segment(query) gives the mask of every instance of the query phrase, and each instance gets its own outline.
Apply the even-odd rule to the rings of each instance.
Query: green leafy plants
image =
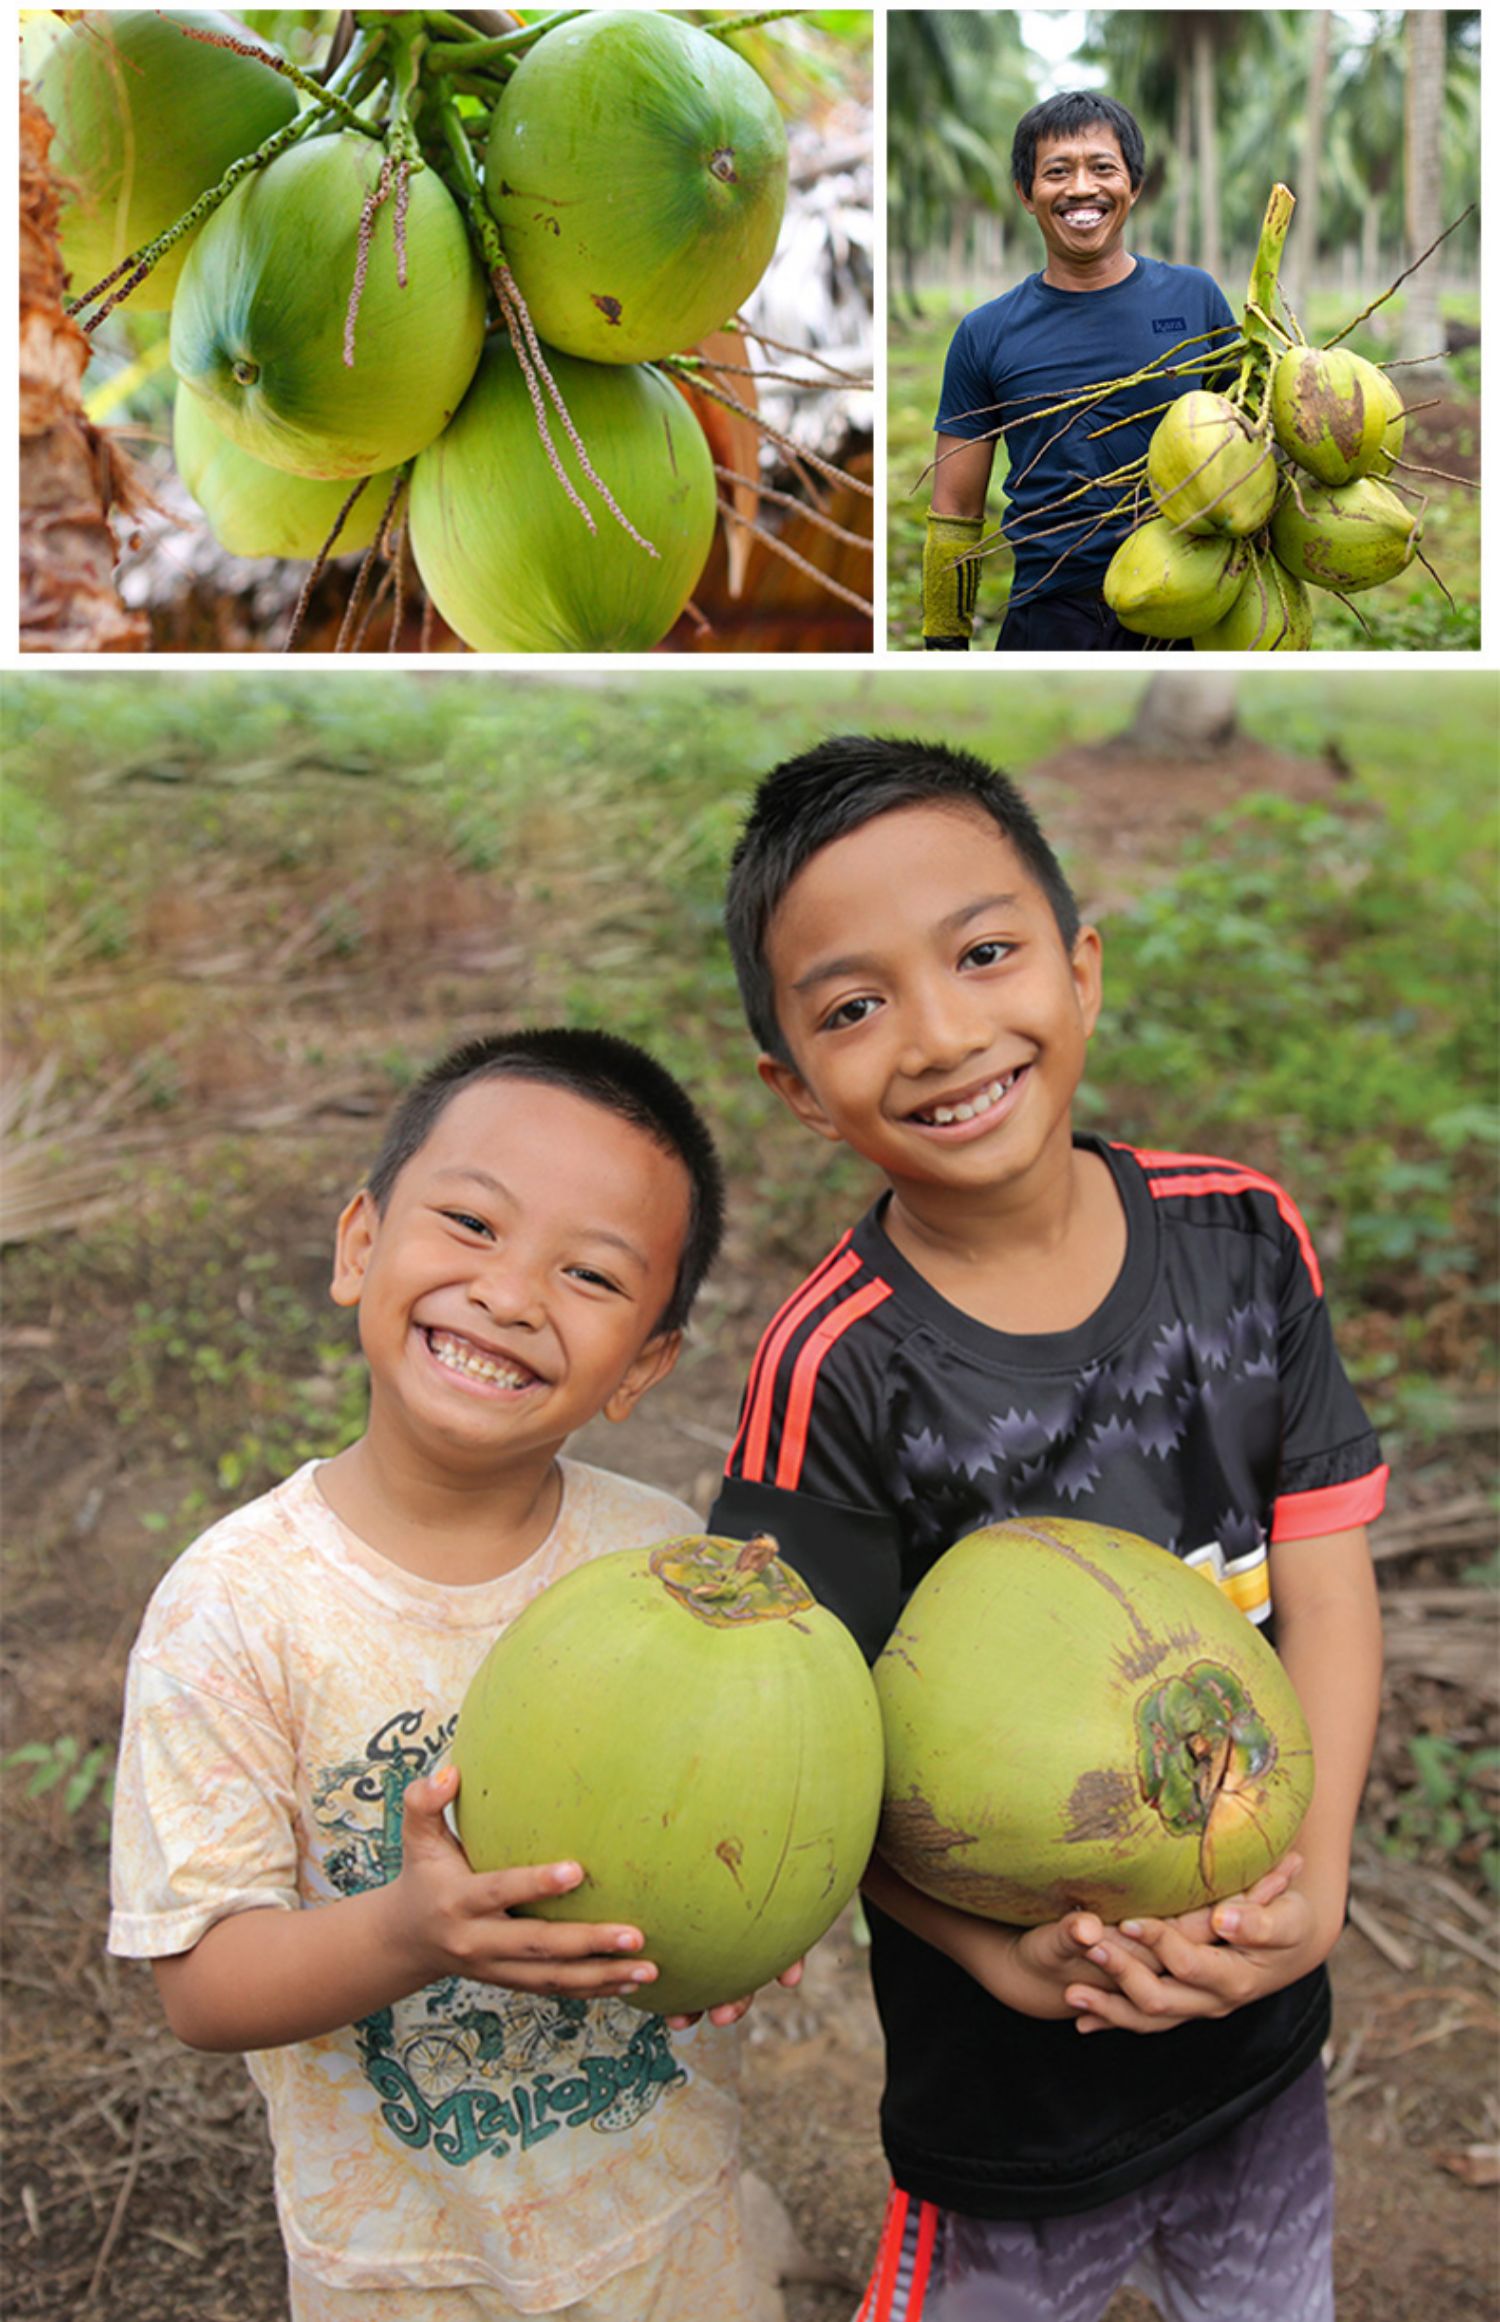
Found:
[[[1478,1870],[1489,1890],[1500,1894],[1500,1747],[1470,1747],[1445,1735],[1415,1734],[1407,1746],[1414,1783],[1404,1790],[1380,1842],[1384,1853],[1400,1859],[1446,1858]]]
[[[72,1822],[92,1801],[106,1821],[114,1787],[114,1749],[98,1743],[87,1744],[71,1733],[48,1740],[37,1739],[17,1746],[0,1761],[7,1772],[27,1772],[22,1795],[33,1800],[52,1795],[65,1818]]]

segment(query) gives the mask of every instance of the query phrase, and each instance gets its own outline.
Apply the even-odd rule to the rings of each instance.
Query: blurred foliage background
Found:
[[[1080,1105],[1084,1122],[1145,1143],[1231,1151],[1287,1179],[1327,1251],[1342,1327],[1387,1423],[1431,1432],[1489,1363],[1494,1295],[1487,1282],[1496,1126],[1494,679],[1298,674],[1271,667],[1240,688],[1242,742],[1326,769],[1313,795],[1252,779],[1223,814],[1189,813],[1190,836],[1152,854],[1108,770],[1062,776],[1059,757],[1127,725],[1142,681],[1118,672],[975,686],[960,673],[779,676],[774,692],[735,676],[491,679],[387,674],[353,686],[224,676],[24,676],[11,686],[4,839],[13,1304],[72,1279],[84,1312],[117,1295],[126,1336],[103,1393],[144,1429],[130,1453],[145,1458],[183,1380],[161,1376],[165,1345],[190,1341],[191,1407],[168,1432],[228,1489],[270,1480],[309,1434],[290,1381],[316,1375],[335,1319],[277,1259],[283,1222],[304,1217],[321,1267],[323,1227],[365,1162],[379,1117],[399,1089],[450,1042],[499,1021],[605,1023],[659,1050],[699,1093],[723,1136],[734,1184],[735,1266],[748,1281],[791,1279],[864,1194],[861,1164],[808,1145],[755,1078],[718,919],[727,858],[755,777],[778,757],[834,730],[940,731],[1030,777],[1087,909],[1104,904],[1108,1004]],[[347,1420],[358,1414],[349,1340],[330,1371]],[[297,1337],[307,1362],[261,1343],[272,1322]],[[759,1319],[768,1300],[741,1281],[732,1311]],[[268,1427],[247,1438],[246,1372]],[[171,1316],[185,1298],[198,1320],[187,1336]]]

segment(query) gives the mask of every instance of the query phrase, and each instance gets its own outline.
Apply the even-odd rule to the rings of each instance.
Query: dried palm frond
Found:
[[[53,1055],[32,1071],[13,1073],[0,1083],[0,1244],[8,1245],[74,1230],[116,1208],[128,1189],[111,1134],[138,1082],[133,1070],[88,1091],[57,1088],[58,1059]]]

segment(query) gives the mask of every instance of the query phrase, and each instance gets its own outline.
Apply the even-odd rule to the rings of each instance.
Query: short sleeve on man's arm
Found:
[[[979,354],[971,317],[959,325],[946,356],[941,396],[935,426],[937,432],[971,441],[995,435],[1000,423],[993,380]]]

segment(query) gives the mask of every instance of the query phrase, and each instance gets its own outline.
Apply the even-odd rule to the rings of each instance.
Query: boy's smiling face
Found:
[[[1047,897],[1009,840],[983,810],[958,803],[911,805],[880,816],[820,850],[793,879],[771,922],[766,945],[780,1025],[793,1063],[762,1056],[760,1073],[809,1127],[858,1151],[912,1200],[938,1188],[973,1192],[1036,1179],[1071,1152],[1071,1105],[1100,1003],[1100,946],[1094,930],[1083,929],[1070,956]]]
[[[332,1295],[359,1310],[361,1343],[372,1374],[371,1428],[389,1429],[412,1452],[466,1472],[552,1458],[567,1436],[600,1413],[619,1420],[676,1359],[681,1334],[658,1328],[673,1291],[689,1218],[691,1190],[683,1164],[640,1129],[607,1108],[553,1085],[505,1073],[465,1085],[444,1107],[425,1142],[399,1172],[382,1213],[366,1191],[351,1202],[340,1220]]]

